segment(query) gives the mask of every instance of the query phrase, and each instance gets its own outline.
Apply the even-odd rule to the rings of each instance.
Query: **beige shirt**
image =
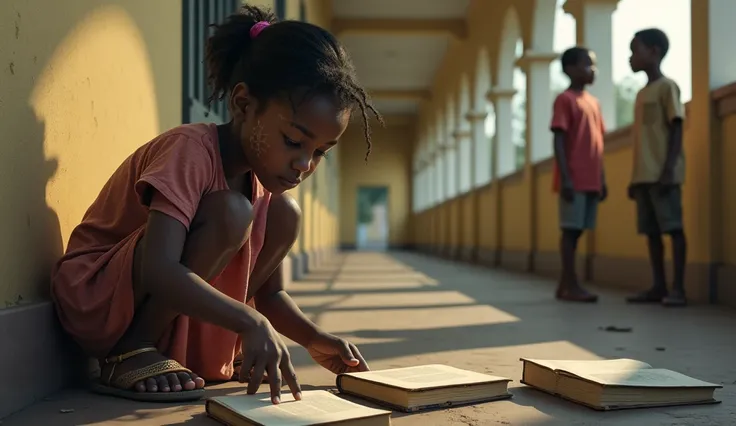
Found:
[[[684,107],[680,100],[680,90],[676,82],[663,76],[658,80],[643,88],[638,92],[635,103],[634,122],[632,130],[633,140],[633,155],[632,184],[641,183],[653,183],[658,181],[665,165],[669,144],[670,123],[676,118],[684,118]],[[674,183],[683,183],[685,171],[684,146],[674,166]]]

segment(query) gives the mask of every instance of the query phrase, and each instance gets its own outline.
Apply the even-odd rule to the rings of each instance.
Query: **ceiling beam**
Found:
[[[462,39],[466,38],[468,33],[467,24],[466,19],[381,19],[359,18],[333,18],[331,28],[334,33],[339,36],[350,33],[375,34],[385,35],[398,34],[425,34],[429,35],[446,34]]]
[[[389,90],[385,89],[374,89],[368,91],[372,99],[395,100],[407,100],[420,101],[429,100],[431,97],[431,91],[424,89],[412,89],[408,90],[396,89]]]
[[[414,113],[390,113],[388,114],[382,114],[382,118],[386,126],[404,126],[415,125],[418,115]],[[350,121],[353,125],[348,127],[347,133],[360,132],[362,138],[363,126],[362,128],[363,118],[359,112],[355,112],[350,116]],[[372,127],[380,127],[380,125],[373,115],[369,114],[368,124]]]

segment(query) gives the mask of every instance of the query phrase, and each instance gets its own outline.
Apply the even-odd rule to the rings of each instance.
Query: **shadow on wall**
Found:
[[[168,43],[167,50],[180,50],[180,15],[168,10],[159,12],[159,26],[172,23],[175,34],[155,33],[157,7],[147,7],[144,0],[109,2],[82,0],[69,3],[13,0],[0,3],[0,147],[0,241],[0,309],[48,299],[50,269],[61,254],[71,232],[110,175],[125,157],[159,132],[159,116],[166,115],[167,126],[177,124],[172,118],[180,119],[181,79],[174,77],[162,92],[156,88],[155,70],[147,53],[154,48],[167,56],[163,48]],[[156,99],[167,91],[178,101],[160,110]],[[180,60],[166,63],[164,71],[156,74],[179,74]]]

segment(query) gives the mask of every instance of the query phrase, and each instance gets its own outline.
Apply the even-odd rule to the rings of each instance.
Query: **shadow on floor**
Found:
[[[660,409],[665,425],[682,415],[691,421],[701,413],[723,412],[736,413],[736,368],[730,360],[736,351],[736,341],[728,338],[736,324],[736,313],[725,308],[706,306],[691,307],[684,310],[670,310],[657,306],[633,306],[624,304],[624,294],[598,289],[603,299],[597,305],[561,303],[553,299],[554,281],[545,278],[456,263],[411,253],[399,252],[390,255],[362,254],[348,255],[332,280],[294,285],[290,293],[314,321],[345,338],[358,341],[361,352],[373,367],[386,368],[388,361],[429,359],[448,364],[468,364],[468,359],[457,359],[458,351],[475,357],[504,350],[516,354],[475,364],[477,371],[501,375],[508,370],[520,370],[519,357],[564,358],[569,354],[549,352],[552,346],[563,342],[588,358],[635,358],[659,367],[671,369],[724,385],[716,396],[729,403],[714,407],[683,407]],[[600,419],[600,414],[524,387],[513,387],[515,397],[510,403],[533,407],[552,418],[569,417]],[[642,410],[607,413],[605,418],[623,422],[642,417]],[[297,368],[311,365],[313,361],[300,350],[294,361]],[[631,327],[631,332],[612,332],[604,330],[608,327]],[[312,298],[320,299],[320,303],[311,303]]]
[[[348,254],[313,271],[307,280],[296,282],[288,290],[306,314],[325,329],[355,342],[374,370],[437,362],[511,378],[511,400],[411,415],[393,413],[397,425],[479,425],[492,424],[561,425],[615,424],[626,425],[667,425],[728,424],[736,415],[736,365],[732,362],[736,341],[730,337],[736,325],[736,314],[729,310],[706,306],[674,311],[655,306],[630,306],[623,303],[623,295],[602,290],[602,302],[594,306],[560,303],[553,299],[554,283],[550,280],[445,261],[411,253],[402,252],[389,254],[363,253]],[[521,386],[518,382],[521,373],[519,357],[558,358],[633,358],[725,385],[716,395],[725,402],[718,406],[673,408],[599,413]],[[67,391],[56,400],[45,402],[5,421],[2,426],[33,424],[76,425],[120,424],[132,422],[159,424],[216,425],[203,414],[203,402],[166,406],[131,402]],[[317,366],[303,348],[295,347],[290,351],[304,388],[334,389],[334,376]],[[209,396],[243,391],[242,385],[209,387]],[[610,325],[633,328],[631,332],[615,333],[600,330]],[[74,408],[74,413],[60,414],[64,407]],[[33,414],[33,408],[47,414]]]

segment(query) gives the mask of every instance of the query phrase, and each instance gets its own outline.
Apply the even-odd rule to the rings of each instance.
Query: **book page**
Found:
[[[665,369],[637,369],[626,371],[624,370],[618,371],[585,372],[573,374],[576,376],[598,383],[609,386],[644,387],[652,388],[687,387],[714,387],[718,388],[722,387],[721,385],[710,383],[693,378],[677,372]]]
[[[463,385],[479,383],[486,383],[506,381],[511,380],[501,377],[493,376],[437,364],[393,369],[371,371],[345,374],[347,376],[351,376],[372,382],[409,390]]]
[[[282,404],[272,405],[270,398],[270,394],[264,393],[253,395],[241,395],[210,398],[242,416],[260,424],[278,426],[309,426],[358,418],[363,418],[381,414],[390,414],[390,411],[376,409],[362,406],[340,398],[326,391],[316,390],[312,391],[303,391],[301,401],[295,401],[291,393],[282,393]]]
[[[522,358],[522,361],[527,361],[550,369],[554,371],[565,371],[577,375],[588,373],[593,373],[652,369],[651,365],[643,362],[631,359],[595,360],[546,360]]]

